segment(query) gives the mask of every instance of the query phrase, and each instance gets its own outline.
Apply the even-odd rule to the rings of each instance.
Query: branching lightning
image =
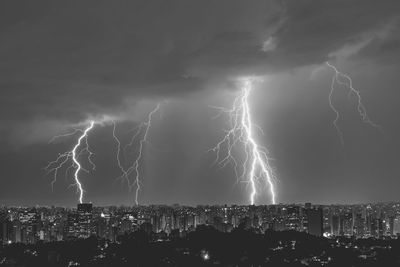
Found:
[[[335,90],[335,84],[343,85],[349,89],[349,95],[354,94],[357,99],[357,110],[359,114],[362,121],[377,129],[382,130],[380,126],[372,121],[369,117],[366,109],[362,102],[361,95],[359,91],[353,87],[352,79],[347,75],[341,72],[333,65],[326,61],[326,65],[332,69],[335,73],[332,78],[331,89],[329,95],[329,102],[330,108],[334,111],[335,115],[335,119],[333,120],[333,124],[339,136],[342,145],[344,144],[344,140],[343,133],[338,125],[338,122],[340,118],[340,113],[335,107],[332,100],[333,94]]]
[[[144,150],[146,143],[149,143],[148,138],[148,134],[151,127],[152,120],[153,116],[160,108],[160,103],[158,103],[156,107],[149,113],[146,122],[141,123],[133,135],[130,142],[122,150],[122,146],[120,141],[116,134],[116,126],[114,122],[113,131],[113,136],[116,141],[117,145],[117,158],[118,166],[122,173],[122,174],[119,178],[123,179],[127,182],[129,190],[131,190],[136,186],[135,193],[135,204],[138,205],[139,204],[138,199],[139,192],[141,188],[140,183],[141,177],[140,170],[140,166],[144,152]],[[128,148],[132,146],[134,141],[140,136],[138,152],[134,160],[127,169],[121,161],[121,151],[125,152]]]
[[[219,112],[215,118],[224,114],[228,116],[229,128],[225,130],[225,135],[210,151],[214,152],[216,156],[214,164],[222,168],[229,164],[233,164],[237,180],[249,183],[251,190],[249,198],[252,206],[263,182],[268,189],[272,204],[276,204],[276,195],[274,183],[275,179],[274,172],[269,163],[270,159],[266,148],[258,144],[255,138],[254,130],[256,129],[262,132],[261,128],[252,121],[249,103],[249,98],[255,80],[251,78],[242,80],[240,93],[234,100],[231,108],[215,107]],[[122,173],[119,178],[124,179],[127,183],[130,191],[135,188],[135,204],[139,204],[138,199],[141,186],[141,165],[143,158],[145,146],[149,143],[148,136],[152,123],[153,115],[160,110],[160,103],[148,114],[146,121],[141,123],[134,131],[129,143],[123,147],[121,142],[116,133],[116,124],[114,120],[112,134],[117,144],[117,151],[116,156],[118,167]],[[81,164],[80,157],[86,154],[86,159],[94,171],[96,167],[92,159],[93,154],[88,145],[88,135],[98,121],[91,120],[84,129],[76,129],[72,132],[52,137],[50,144],[59,138],[78,136],[77,142],[70,151],[59,153],[58,157],[45,167],[46,174],[52,174],[53,178],[51,184],[53,188],[60,170],[65,170],[65,175],[69,176],[69,171],[73,169],[74,185],[79,195],[79,202],[83,203],[84,191],[79,175],[81,171],[89,172]],[[360,92],[353,87],[352,79],[347,75],[341,72],[332,64],[326,61],[326,65],[334,71],[329,94],[329,106],[335,114],[333,124],[339,136],[341,143],[344,144],[343,133],[338,124],[340,117],[340,113],[333,103],[333,96],[336,89],[334,85],[340,85],[349,89],[349,95],[354,95],[357,99],[357,111],[362,121],[375,128],[381,130],[380,126],[371,120],[363,103]],[[127,150],[133,146],[138,141],[138,147],[133,161],[127,166],[121,159],[122,153],[127,160]],[[235,149],[242,149],[243,157],[238,157]]]
[[[76,135],[77,133],[81,133],[77,141],[72,150],[64,152],[59,154],[56,160],[50,162],[45,168],[48,174],[53,173],[53,179],[51,183],[52,189],[57,179],[58,172],[62,167],[68,166],[66,169],[66,176],[68,173],[69,169],[74,168],[74,179],[75,183],[73,185],[77,187],[77,190],[79,194],[79,202],[82,203],[83,201],[84,190],[81,182],[79,179],[79,174],[81,170],[88,172],[85,168],[84,169],[79,161],[80,156],[86,153],[88,162],[90,163],[93,169],[95,169],[95,165],[93,162],[91,157],[95,154],[91,152],[89,147],[88,140],[88,134],[93,128],[95,124],[95,121],[90,121],[88,126],[84,129],[75,129],[73,132],[53,137],[50,142],[52,142],[58,138],[72,136]],[[83,148],[79,150],[79,149],[83,144]]]
[[[94,153],[90,150],[88,142],[88,134],[96,124],[102,125],[110,122],[113,124],[112,133],[113,137],[117,144],[117,151],[116,156],[118,167],[122,173],[119,178],[124,179],[127,183],[130,191],[136,186],[135,197],[135,202],[138,206],[138,196],[140,189],[140,166],[144,153],[145,146],[148,142],[148,134],[151,127],[153,116],[160,108],[160,102],[148,115],[147,120],[134,129],[134,133],[131,138],[129,143],[123,148],[122,144],[116,133],[116,123],[112,117],[106,116],[99,120],[91,120],[86,128],[80,129],[78,128],[68,133],[55,136],[48,142],[51,143],[60,138],[73,137],[78,135],[77,141],[71,150],[59,154],[57,158],[45,167],[46,175],[52,174],[51,186],[53,188],[58,176],[60,169],[65,170],[65,176],[68,177],[70,170],[74,169],[73,178],[74,176],[74,182],[73,186],[76,186],[79,197],[79,202],[82,203],[84,195],[84,190],[81,182],[79,178],[80,171],[90,172],[81,165],[80,158],[82,155],[86,155],[86,160],[95,171],[96,166],[92,160]],[[140,145],[137,150],[137,154],[133,162],[126,168],[124,163],[121,158],[123,153],[125,160],[127,157],[128,148],[132,147],[136,141]]]
[[[260,129],[252,120],[249,105],[249,96],[251,92],[254,80],[249,78],[243,81],[241,93],[234,100],[232,108],[228,109],[220,107],[213,107],[221,111],[216,117],[226,113],[229,118],[230,129],[226,130],[223,138],[210,150],[216,153],[216,158],[214,163],[223,168],[230,163],[234,164],[234,168],[238,181],[243,180],[248,181],[251,187],[250,202],[254,206],[256,196],[258,193],[258,188],[260,181],[264,181],[269,189],[271,197],[271,201],[274,205],[276,196],[274,185],[275,175],[269,163],[268,153],[265,147],[258,145],[254,136],[253,128]],[[239,165],[239,161],[235,155],[234,149],[239,146],[245,153],[244,160]],[[226,154],[223,153],[226,149]]]

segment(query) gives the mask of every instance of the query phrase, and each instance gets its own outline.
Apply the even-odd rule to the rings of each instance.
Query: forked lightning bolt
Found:
[[[117,158],[118,166],[122,173],[120,177],[126,181],[128,185],[129,190],[132,190],[136,185],[135,196],[135,204],[138,205],[139,204],[138,200],[139,192],[141,188],[140,183],[140,166],[144,152],[145,144],[149,142],[148,139],[148,134],[150,129],[153,116],[160,108],[160,103],[158,103],[155,109],[152,110],[148,115],[146,122],[141,123],[133,135],[130,142],[122,149],[120,141],[116,134],[116,127],[114,122],[113,136],[117,143]],[[130,164],[128,168],[125,168],[123,163],[121,161],[121,151],[125,152],[128,148],[132,146],[134,142],[140,135],[142,137],[139,141],[139,146],[137,154],[134,161]]]
[[[64,167],[68,166],[65,171],[67,176],[69,169],[74,168],[74,179],[75,183],[72,185],[75,185],[79,194],[79,202],[82,203],[83,202],[84,190],[81,182],[79,178],[79,174],[81,170],[88,171],[84,169],[79,161],[80,156],[85,153],[88,155],[87,158],[93,169],[95,169],[95,165],[91,158],[93,154],[90,150],[87,139],[89,131],[92,130],[95,124],[95,121],[90,121],[88,126],[84,129],[76,129],[73,132],[57,136],[54,137],[50,142],[51,142],[58,138],[63,137],[72,136],[78,133],[81,133],[77,141],[72,150],[62,153],[58,155],[57,159],[49,163],[45,168],[48,174],[53,173],[53,179],[51,183],[52,187],[56,181],[59,170]],[[82,145],[83,143],[83,148],[79,150]]]
[[[216,153],[216,158],[215,163],[222,167],[226,166],[227,164],[232,163],[238,180],[244,180],[250,183],[251,188],[250,199],[251,206],[255,204],[255,198],[258,193],[258,188],[263,179],[269,189],[272,203],[276,203],[276,196],[274,184],[275,177],[272,169],[269,163],[268,153],[265,147],[258,145],[254,136],[254,129],[260,129],[252,120],[249,105],[249,97],[253,85],[254,79],[249,78],[243,80],[241,92],[235,99],[231,109],[216,107],[220,112],[217,116],[224,114],[228,114],[230,127],[225,133],[224,137],[219,141],[215,147],[209,150]],[[239,164],[234,151],[235,148],[241,148],[245,154],[244,160]],[[226,149],[226,154],[223,153]]]
[[[343,85],[349,89],[349,94],[354,94],[357,99],[357,110],[360,116],[362,121],[377,129],[382,130],[380,126],[372,121],[369,117],[366,109],[362,102],[361,94],[358,90],[353,87],[352,79],[347,75],[341,72],[333,65],[326,61],[326,65],[332,69],[335,73],[333,77],[332,76],[331,89],[329,95],[329,102],[330,108],[334,111],[335,115],[335,120],[334,118],[333,124],[339,136],[341,143],[344,144],[344,140],[343,133],[338,125],[338,122],[340,118],[340,113],[335,107],[332,100],[333,94],[335,90],[335,84]]]

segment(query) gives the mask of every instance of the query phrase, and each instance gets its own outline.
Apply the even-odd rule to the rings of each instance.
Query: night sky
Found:
[[[61,172],[52,191],[51,176],[46,176],[43,168],[61,152],[72,148],[77,138],[62,138],[49,145],[49,140],[55,135],[69,132],[75,125],[81,125],[90,118],[112,117],[117,121],[116,130],[125,145],[133,133],[128,131],[143,121],[158,102],[162,102],[160,112],[155,115],[149,134],[150,145],[146,146],[141,169],[142,188],[139,198],[140,204],[249,204],[249,186],[237,182],[231,165],[221,169],[212,166],[216,154],[206,152],[222,137],[227,126],[225,116],[214,119],[217,111],[209,106],[230,107],[239,89],[235,79],[247,76],[263,77],[263,81],[256,84],[250,99],[252,118],[263,130],[265,135],[257,134],[257,141],[268,148],[276,174],[277,201],[284,203],[352,203],[400,200],[400,128],[398,116],[400,112],[400,4],[398,0],[315,0],[277,1],[271,0],[159,1],[29,1],[3,0],[0,4],[0,205],[76,205],[77,198],[72,178]],[[86,200],[98,205],[133,205],[134,196],[125,183],[116,178],[121,175],[116,160],[116,144],[112,137],[113,124],[105,123],[91,131],[88,141],[95,155],[96,170],[81,175]],[[371,120],[382,126],[383,133],[362,122],[357,112],[357,99],[340,85],[332,98],[341,115],[339,124],[345,136],[343,147],[332,123],[336,114],[330,109],[328,99],[333,71],[324,64],[328,61],[353,78],[353,86],[359,90]],[[270,197],[267,190],[256,198],[256,204],[270,204]]]

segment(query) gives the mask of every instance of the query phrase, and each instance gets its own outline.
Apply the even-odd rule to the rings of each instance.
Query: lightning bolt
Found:
[[[342,145],[344,144],[344,140],[343,133],[338,125],[338,122],[340,118],[340,113],[335,107],[332,100],[333,94],[335,90],[335,84],[343,85],[349,89],[349,95],[354,94],[357,99],[357,110],[362,121],[367,124],[382,131],[381,126],[373,122],[369,117],[366,109],[362,102],[362,98],[359,90],[358,90],[353,87],[353,83],[351,77],[341,72],[333,65],[326,61],[326,65],[336,73],[332,76],[331,89],[329,95],[329,102],[330,108],[334,111],[335,115],[335,119],[333,120],[333,124],[339,136]]]
[[[254,137],[254,128],[261,130],[260,127],[253,123],[252,120],[249,105],[249,96],[253,87],[254,79],[247,78],[243,80],[241,92],[234,100],[232,108],[228,109],[221,107],[213,107],[220,111],[215,118],[223,114],[228,114],[230,128],[226,130],[223,138],[210,150],[216,154],[215,164],[222,168],[231,163],[233,164],[237,180],[246,180],[251,185],[250,202],[254,206],[258,185],[263,179],[269,189],[272,203],[276,203],[276,195],[273,181],[275,180],[274,172],[269,164],[269,159],[267,150],[265,147],[258,145]],[[241,164],[235,155],[234,148],[240,147],[244,150],[245,157]],[[225,149],[226,152],[224,156]]]
[[[136,186],[135,195],[135,204],[139,205],[138,199],[140,188],[141,190],[140,181],[140,164],[142,160],[144,152],[145,144],[149,143],[148,138],[148,134],[152,124],[151,124],[154,114],[159,111],[160,107],[160,103],[158,103],[156,107],[148,114],[147,121],[141,123],[138,128],[133,135],[130,142],[122,150],[122,146],[121,142],[116,134],[116,127],[114,122],[113,132],[113,136],[117,144],[117,160],[118,166],[122,173],[122,174],[119,178],[126,180],[130,191]],[[121,151],[127,152],[125,151],[134,144],[134,142],[140,135],[138,152],[134,160],[127,169],[121,161]]]
[[[85,168],[84,169],[79,161],[79,157],[83,154],[87,153],[87,160],[91,165],[93,170],[95,169],[95,165],[92,160],[94,153],[90,150],[88,142],[88,134],[93,128],[95,124],[95,121],[90,121],[88,126],[83,129],[75,129],[73,132],[53,137],[50,141],[51,143],[58,138],[65,137],[73,136],[77,134],[77,133],[81,133],[77,141],[72,150],[64,152],[59,154],[56,160],[50,162],[45,168],[48,174],[53,173],[53,179],[51,183],[52,189],[56,181],[59,170],[63,168],[64,166],[68,166],[65,173],[68,174],[69,169],[75,168],[74,175],[73,174],[75,183],[73,185],[77,187],[77,190],[79,194],[79,202],[82,203],[83,199],[84,192],[82,184],[79,179],[79,174],[81,170],[88,172]],[[79,150],[79,149],[83,144],[83,148]]]
[[[128,178],[128,174],[123,165],[120,158],[121,150],[121,142],[118,137],[116,133],[116,124],[114,120],[113,123],[113,129],[112,133],[113,137],[117,144],[117,149],[116,158],[118,166],[122,173],[121,178],[126,178],[128,183],[128,187],[131,188],[130,181]]]

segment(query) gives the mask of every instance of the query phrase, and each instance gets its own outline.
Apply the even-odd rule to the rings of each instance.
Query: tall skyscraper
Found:
[[[77,213],[73,212],[69,213],[68,212],[67,221],[67,237],[70,238],[74,238],[78,236],[78,218]]]
[[[323,234],[323,212],[322,208],[311,208],[306,210],[306,212],[308,220],[308,233],[312,235],[318,236],[322,236]]]
[[[400,235],[400,216],[398,215],[394,218],[393,227],[393,234],[396,235]]]
[[[337,236],[339,236],[340,230],[340,216],[336,214],[333,214],[332,216],[331,231],[332,235]]]
[[[90,236],[92,233],[92,211],[93,207],[91,203],[82,203],[77,205],[78,229],[78,237],[82,238],[86,238]]]

